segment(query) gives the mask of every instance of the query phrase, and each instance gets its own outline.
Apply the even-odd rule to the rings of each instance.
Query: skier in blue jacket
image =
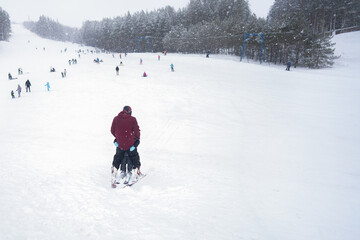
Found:
[[[50,87],[50,85],[48,81],[44,86],[48,87],[47,88],[47,91],[49,91]]]
[[[292,62],[288,61],[286,70],[289,71],[290,71],[291,63]]]

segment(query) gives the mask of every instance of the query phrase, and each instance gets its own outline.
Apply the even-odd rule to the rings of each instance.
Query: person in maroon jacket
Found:
[[[116,180],[116,175],[118,170],[121,164],[121,172],[120,177],[125,179],[125,184],[130,180],[132,173],[132,169],[137,169],[137,174],[141,176],[140,168],[141,164],[139,155],[137,151],[137,148],[140,142],[140,130],[137,121],[135,117],[131,116],[132,110],[130,106],[125,106],[123,109],[113,120],[111,128],[111,133],[115,138],[114,142],[116,147],[116,153],[113,160],[112,166],[112,170],[113,182],[117,181]],[[126,163],[128,167],[128,171],[126,174]]]

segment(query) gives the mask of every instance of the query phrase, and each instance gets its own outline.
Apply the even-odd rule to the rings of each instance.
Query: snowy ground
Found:
[[[343,34],[333,38],[338,43],[336,53],[342,56],[333,68],[320,70],[294,69],[288,72],[281,66],[240,63],[238,58],[232,57],[169,54],[158,61],[157,54],[130,54],[122,59],[124,66],[120,67],[120,76],[115,75],[115,66],[120,63],[119,54],[82,54],[80,59],[74,50],[90,48],[42,39],[24,29],[19,25],[13,25],[13,36],[9,42],[0,42],[0,165],[0,239],[89,239],[166,240],[170,239],[215,240],[223,239],[282,240],[356,240],[360,235],[360,89],[359,48],[360,32]],[[125,105],[130,105],[141,129],[141,143],[139,147],[143,171],[149,175],[131,188],[115,189],[110,188],[110,167],[115,149],[110,131],[111,121]],[[18,83],[24,88],[21,98],[11,99],[10,91],[16,89]],[[27,78],[32,82],[32,93],[25,93],[24,84]],[[70,66],[67,61],[76,57],[79,64]],[[6,78],[9,72],[20,79],[10,81]],[[24,75],[17,76],[17,67],[23,67]],[[66,68],[68,77],[62,79],[60,72]],[[92,63],[95,57],[105,60],[100,64]],[[48,80],[51,86],[49,93],[44,86]],[[50,65],[57,69],[56,73],[49,73]],[[149,75],[148,79],[140,77],[145,70]],[[175,72],[170,71],[170,63],[175,64]],[[144,65],[138,64],[141,57]]]

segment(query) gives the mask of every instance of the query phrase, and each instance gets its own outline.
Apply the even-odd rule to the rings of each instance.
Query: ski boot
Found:
[[[140,167],[142,166],[139,166],[136,172],[139,178],[140,177],[143,175],[140,170]]]
[[[124,185],[129,184],[132,174],[131,170],[130,172],[127,173],[125,179],[124,184],[126,184]]]
[[[126,172],[125,171],[121,171],[120,174],[120,176],[117,182],[118,184],[123,183],[124,183],[124,182],[126,178]]]
[[[117,187],[116,186],[116,180],[117,170],[113,165],[111,168],[111,183],[113,188]]]

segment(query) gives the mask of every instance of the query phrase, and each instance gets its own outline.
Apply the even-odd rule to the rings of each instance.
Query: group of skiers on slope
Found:
[[[130,180],[132,175],[132,170],[137,168],[136,174],[139,176],[143,175],[140,170],[141,165],[140,161],[140,157],[137,149],[140,143],[140,129],[138,124],[136,118],[132,116],[132,110],[130,106],[124,106],[122,111],[113,119],[110,131],[115,138],[114,143],[116,147],[116,152],[114,156],[111,169],[112,177],[112,184],[121,183],[127,184]],[[119,174],[120,180],[118,177]]]
[[[61,72],[61,74],[62,78],[66,77],[67,70],[65,68],[63,72]],[[55,68],[51,67],[50,68],[50,72],[56,72]]]
[[[73,64],[77,64],[77,59],[69,59],[68,61],[69,65]]]
[[[115,71],[116,71],[116,75],[119,75],[119,66],[116,66]],[[174,65],[173,62],[170,66],[172,72],[174,72]],[[142,76],[142,77],[146,77],[148,76],[146,72],[144,72]],[[138,64],[142,65],[143,63],[143,61],[141,57],[140,59],[140,63]],[[121,66],[123,65],[122,60],[120,63],[120,67]],[[160,60],[160,55],[158,55],[158,60]]]
[[[17,79],[18,78],[14,78],[11,74],[12,73],[8,73],[8,79],[11,80]],[[18,68],[18,75],[22,75],[23,73],[23,72],[22,68]]]
[[[27,79],[26,83],[25,81],[26,92],[31,92],[31,83],[29,79]],[[16,90],[18,93],[18,98],[22,97],[21,96],[22,89],[19,83]],[[43,86],[46,86],[47,91],[51,90],[50,89],[50,83],[48,82]],[[15,98],[15,95],[14,90],[11,90],[11,97],[14,98]],[[18,79],[16,78],[12,78],[11,74],[9,72],[9,80]],[[62,72],[63,77],[66,76],[66,69],[64,69],[64,72]],[[50,70],[50,72],[55,72],[55,69],[51,67]],[[22,73],[22,68],[21,71]]]
[[[28,80],[25,82],[26,92],[31,92],[31,84],[29,80]],[[14,90],[18,92],[18,98],[22,97],[21,96],[21,93],[22,89],[20,85],[21,84],[18,84],[17,88],[18,89]],[[15,95],[13,89],[11,92],[11,97],[14,98],[15,98]]]
[[[26,92],[31,92],[31,83],[28,78],[28,80],[25,82]],[[22,89],[20,85],[21,84],[18,84],[17,89],[15,91],[19,92],[18,93],[18,98],[22,97],[21,96]],[[50,89],[50,83],[48,82],[43,86],[46,86],[48,92]],[[11,97],[14,98],[15,98],[15,94],[13,89],[12,91],[11,89]]]
[[[62,78],[66,77],[67,72],[65,68],[63,72],[61,72]]]
[[[103,62],[102,58],[101,60],[98,58],[97,58],[93,60],[94,63],[98,63]]]
[[[29,80],[28,80],[25,82],[26,92],[31,92],[30,88],[31,84]],[[18,97],[22,96],[21,95],[21,91],[22,89],[19,83],[18,86],[16,90],[18,93]],[[64,70],[61,74],[63,78],[66,77],[67,71],[65,68]],[[10,81],[11,80],[18,79],[13,77],[12,77],[11,73],[8,73],[8,77]],[[43,86],[46,86],[47,91],[51,90],[50,89],[50,83],[48,82]],[[18,71],[19,75],[23,74],[23,72],[22,68],[18,68]],[[15,98],[14,90],[13,89],[11,92],[11,97],[14,98]],[[51,67],[50,68],[50,72],[55,72],[55,68]],[[72,59],[74,60],[69,60],[69,63],[71,63],[71,61],[75,62],[75,64],[77,63],[76,59]]]

